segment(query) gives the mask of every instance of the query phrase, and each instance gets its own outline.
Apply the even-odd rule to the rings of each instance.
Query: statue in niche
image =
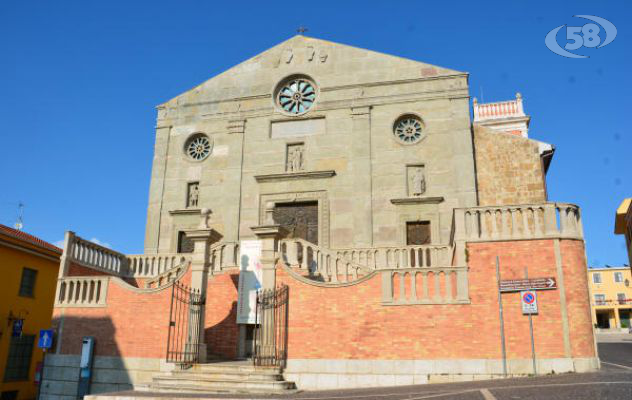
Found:
[[[422,167],[416,167],[413,174],[412,179],[412,196],[420,196],[424,194],[426,190],[426,184],[424,172]]]
[[[302,171],[304,166],[304,153],[303,145],[293,145],[288,147],[287,165],[286,167],[288,172],[293,172]]]
[[[188,198],[187,206],[190,207],[197,207],[198,205],[199,191],[199,184],[197,183],[193,183],[189,185]]]

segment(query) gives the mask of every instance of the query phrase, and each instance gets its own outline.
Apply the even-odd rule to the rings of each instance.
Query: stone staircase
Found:
[[[187,369],[178,369],[167,373],[154,376],[150,387],[151,391],[167,393],[214,393],[259,394],[290,394],[297,391],[295,384],[284,380],[280,368],[274,367],[255,367],[249,362],[222,362],[203,364],[196,364]]]

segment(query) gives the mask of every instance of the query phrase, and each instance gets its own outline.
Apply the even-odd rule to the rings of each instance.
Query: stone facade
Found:
[[[544,177],[554,148],[529,138],[521,97],[509,102],[475,104],[474,121],[470,120],[467,74],[326,41],[296,36],[159,106],[144,255],[125,255],[67,233],[62,259],[54,315],[58,346],[47,362],[63,371],[44,378],[43,398],[72,398],[77,385],[73,383],[81,336],[96,337],[95,392],[160,385],[151,378],[175,367],[166,361],[175,282],[193,287],[206,301],[199,304],[200,318],[186,342],[201,363],[208,357],[233,358],[246,355],[250,325],[237,323],[240,242],[252,239],[261,241],[261,288],[268,291],[282,284],[287,297],[285,376],[303,389],[380,386],[520,376],[533,373],[526,317],[521,314],[518,293],[504,293],[507,375],[503,369],[495,259],[501,259],[503,279],[521,279],[526,264],[532,277],[556,277],[558,288],[538,293],[541,311],[534,319],[538,374],[591,371],[599,367],[590,317],[582,223],[577,205],[547,202]],[[116,375],[110,386],[103,386],[103,377]],[[275,325],[260,323],[260,332]]]
[[[476,192],[467,80],[467,74],[417,62],[302,36],[296,36],[159,106],[146,233],[145,253],[176,251],[177,232],[195,226],[198,217],[177,211],[186,208],[187,184],[199,181],[199,206],[212,209],[212,226],[228,243],[255,237],[249,227],[260,224],[262,199],[272,197],[277,202],[294,201],[297,197],[327,203],[327,214],[320,217],[330,225],[320,225],[322,241],[333,248],[406,244],[401,227],[407,219],[433,221],[433,243],[448,243],[452,208],[476,205]],[[275,106],[274,87],[287,77],[295,75],[307,76],[316,84],[317,96],[313,108],[298,116],[289,115]],[[400,205],[391,203],[391,199],[408,197],[407,166],[424,165],[426,186],[424,196],[442,196],[445,200],[437,204]],[[411,145],[399,143],[392,132],[397,119],[408,114],[418,116],[423,124],[423,137],[419,143]],[[287,172],[287,148],[299,144],[303,150],[302,170],[309,172],[332,171],[336,174],[257,180],[256,176],[280,174]],[[214,144],[210,156],[201,162],[191,160],[183,150],[190,135],[206,134]]]

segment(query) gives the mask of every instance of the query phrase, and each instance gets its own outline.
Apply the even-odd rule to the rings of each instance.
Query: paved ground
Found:
[[[381,388],[310,392],[304,392],[282,397],[283,399],[318,400],[420,400],[425,399],[448,400],[541,400],[545,399],[558,400],[632,400],[632,335],[623,334],[619,335],[599,335],[599,349],[602,362],[602,370],[596,373],[555,375],[532,378],[522,378],[447,384],[439,384]],[[272,399],[281,397],[249,396],[210,396],[190,395],[192,396],[177,396],[184,399],[235,398],[263,398]],[[174,398],[173,395],[147,393],[144,400],[155,398]],[[129,393],[120,393],[118,399],[126,398]]]

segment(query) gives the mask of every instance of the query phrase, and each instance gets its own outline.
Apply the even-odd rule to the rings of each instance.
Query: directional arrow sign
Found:
[[[53,331],[54,330],[51,329],[47,330],[40,330],[40,335],[38,343],[38,347],[42,348],[43,349],[47,349],[51,348],[53,340]]]
[[[541,278],[526,279],[508,280],[500,280],[500,292],[512,292],[532,290],[542,290],[557,289],[556,279],[552,277],[545,277]]]

